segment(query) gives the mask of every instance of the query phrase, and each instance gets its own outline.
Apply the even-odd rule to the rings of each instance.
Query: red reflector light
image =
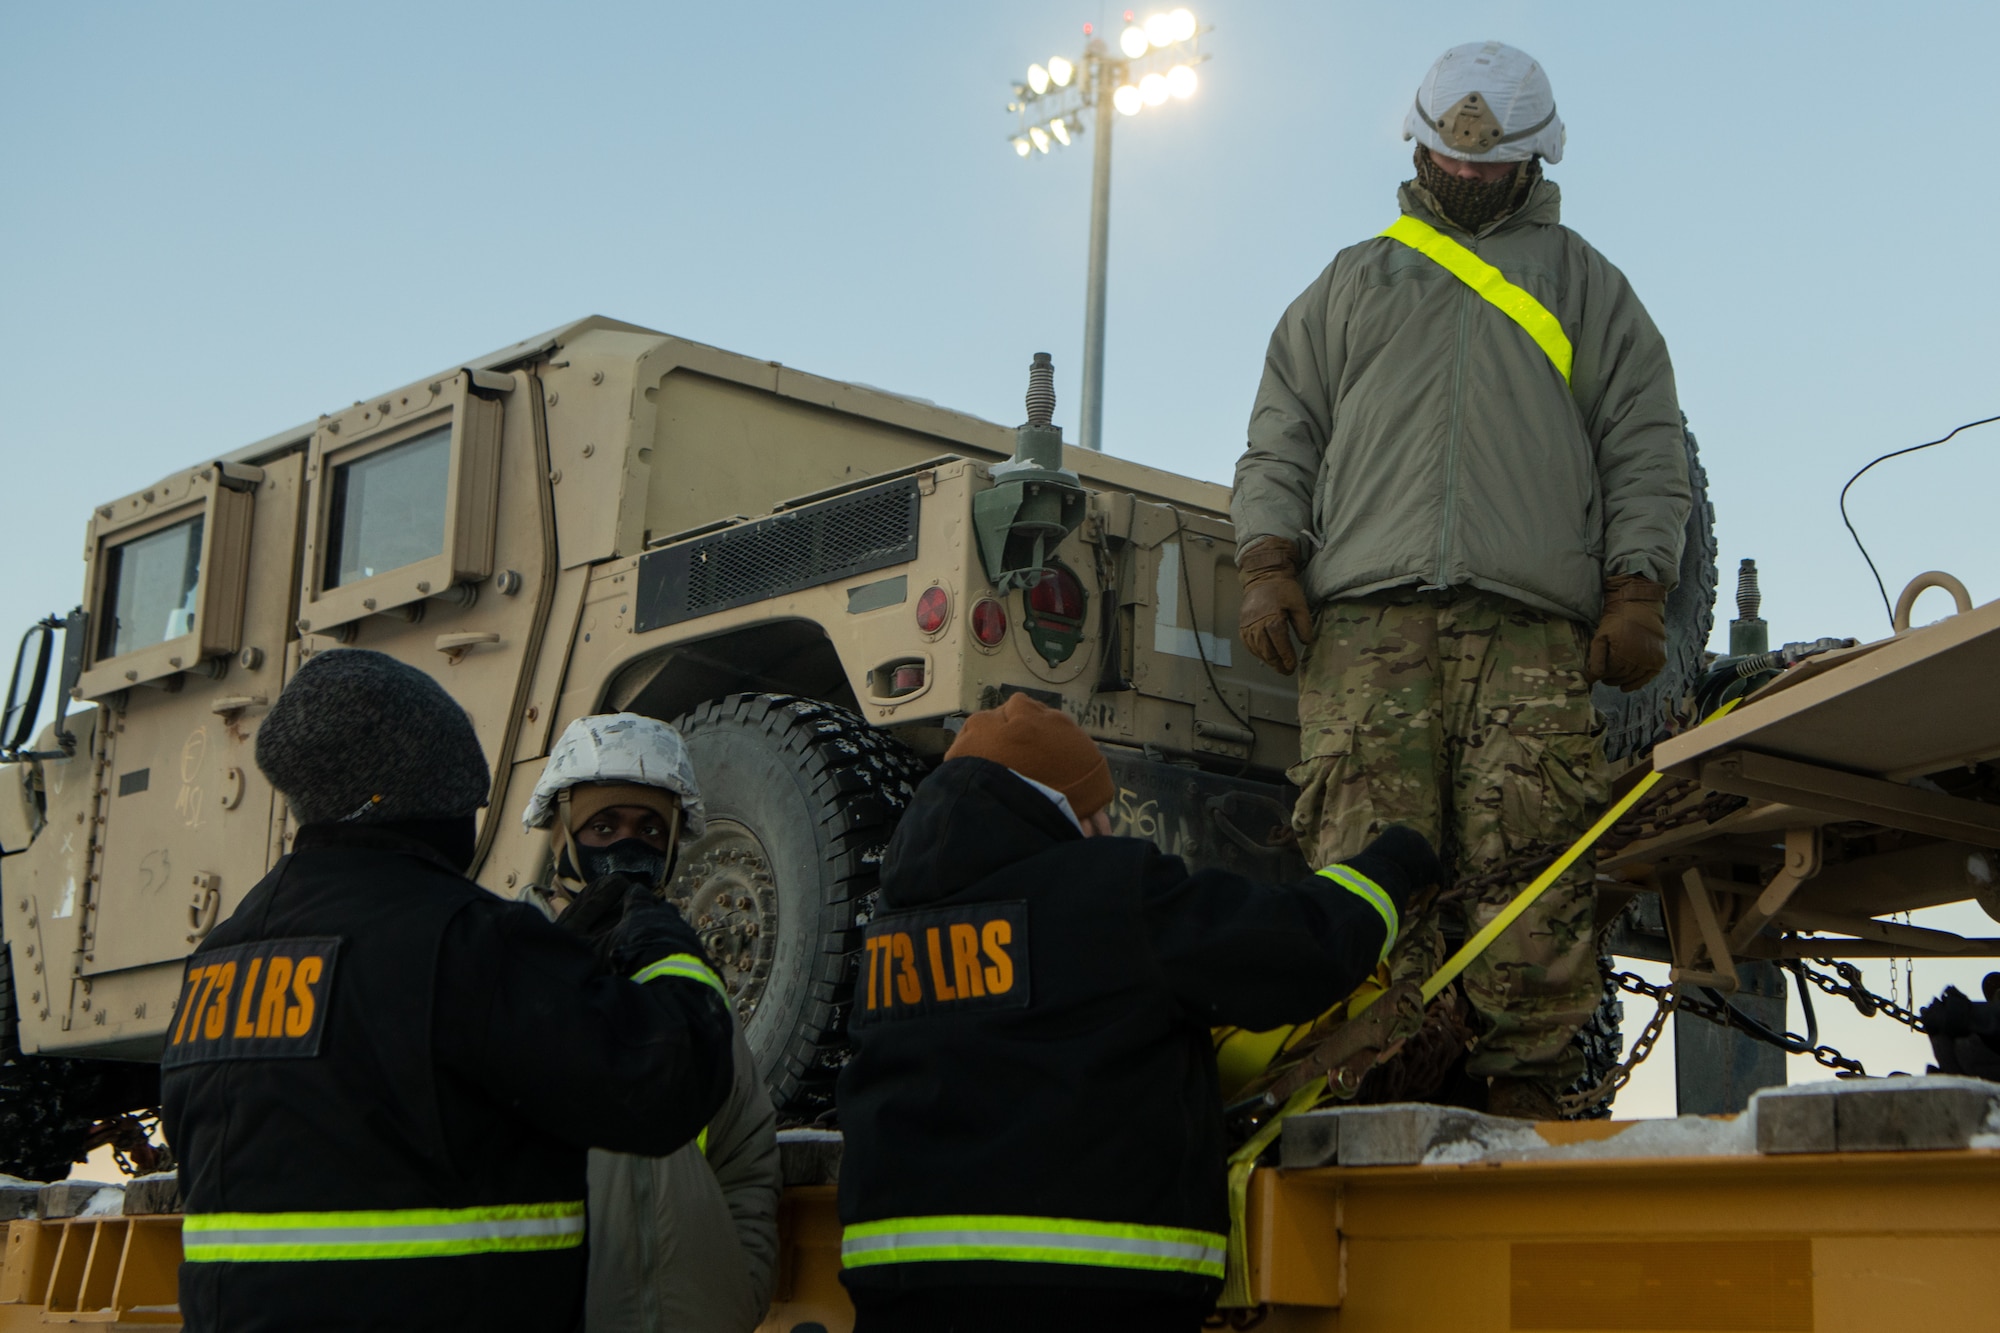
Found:
[[[1028,594],[1028,603],[1031,610],[1039,615],[1054,616],[1073,622],[1079,622],[1083,616],[1084,594],[1079,581],[1066,568],[1046,568]]]
[[[932,586],[921,595],[916,606],[915,615],[917,626],[924,634],[935,634],[945,626],[949,615],[949,596],[942,587]]]
[[[998,646],[1007,631],[1007,618],[1005,610],[999,602],[991,599],[983,599],[976,603],[971,613],[971,624],[973,633],[978,642],[988,647]]]

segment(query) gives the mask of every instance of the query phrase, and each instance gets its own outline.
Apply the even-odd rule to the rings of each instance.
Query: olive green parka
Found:
[[[1533,185],[1519,207],[1473,236],[1443,220],[1430,194],[1412,180],[1399,191],[1400,208],[1464,245],[1555,314],[1575,351],[1570,385],[1526,331],[1431,259],[1393,239],[1377,237],[1347,248],[1285,312],[1270,342],[1231,503],[1240,549],[1269,536],[1293,540],[1309,557],[1301,580],[1312,605],[1400,586],[1479,587],[1590,625],[1599,617],[1606,574],[1638,573],[1670,587],[1676,579],[1691,498],[1681,420],[1666,344],[1622,273],[1573,231],[1558,225],[1560,191],[1546,178]]]
[[[588,1293],[585,1333],[749,1333],[764,1319],[777,1277],[777,1214],[782,1181],[773,1107],[739,1026],[734,1036],[735,1073],[729,1096],[708,1126],[705,1143],[690,1142],[668,1156],[651,1158],[591,1150],[588,1162]]]

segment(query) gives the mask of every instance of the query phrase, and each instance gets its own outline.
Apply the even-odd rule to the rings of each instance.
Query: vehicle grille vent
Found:
[[[812,504],[644,554],[639,563],[635,632],[639,633],[913,560],[917,557],[919,496],[917,480],[910,478]]]

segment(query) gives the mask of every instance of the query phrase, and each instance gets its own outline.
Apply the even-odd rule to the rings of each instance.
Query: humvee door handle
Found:
[[[253,706],[265,706],[268,702],[268,697],[263,695],[245,695],[241,696],[224,696],[214,699],[210,705],[211,712],[221,716],[227,717]]]
[[[445,654],[454,665],[471,649],[479,646],[499,644],[501,636],[495,631],[468,631],[440,634],[435,638],[435,648]]]

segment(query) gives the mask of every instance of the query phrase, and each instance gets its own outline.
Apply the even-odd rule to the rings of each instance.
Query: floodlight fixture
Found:
[[[1007,111],[1018,118],[1009,142],[1019,158],[1050,155],[1054,147],[1071,147],[1084,132],[1087,112],[1095,135],[1091,192],[1089,266],[1086,295],[1079,445],[1101,450],[1109,228],[1108,224],[1112,127],[1116,121],[1194,94],[1199,84],[1195,67],[1208,58],[1199,45],[1206,32],[1190,9],[1182,7],[1148,15],[1142,22],[1128,9],[1115,39],[1085,23],[1086,50],[1076,59],[1055,56],[1027,67],[1025,81],[1013,82]]]

